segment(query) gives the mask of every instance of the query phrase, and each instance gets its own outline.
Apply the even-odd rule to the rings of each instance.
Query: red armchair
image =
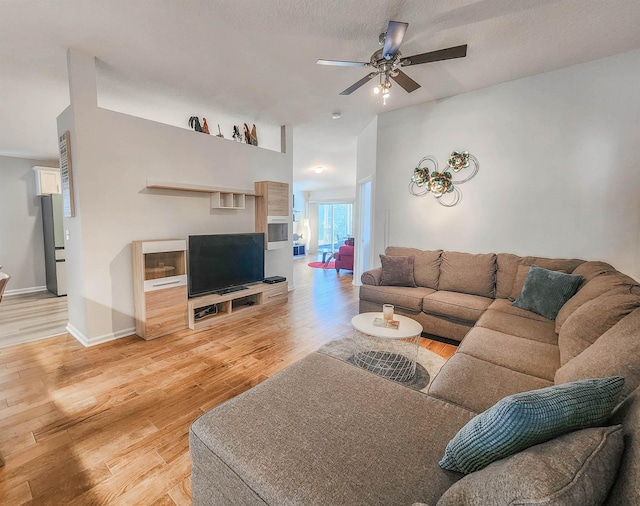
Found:
[[[334,254],[336,272],[339,273],[341,269],[353,271],[354,261],[354,238],[349,239],[345,240],[345,246],[340,246],[339,251]]]

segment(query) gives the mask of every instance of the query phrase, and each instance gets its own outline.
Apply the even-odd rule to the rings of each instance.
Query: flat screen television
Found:
[[[235,234],[196,235],[188,237],[188,288],[189,298],[223,291],[246,284],[263,281],[264,277],[264,233],[242,233]]]

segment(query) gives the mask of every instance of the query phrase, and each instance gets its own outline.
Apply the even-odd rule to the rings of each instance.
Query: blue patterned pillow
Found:
[[[549,440],[568,432],[585,428],[604,422],[616,404],[624,383],[623,377],[616,376],[607,378],[587,379],[516,394],[503,398],[490,408],[472,419],[461,429],[447,445],[444,456],[439,464],[441,468],[465,473],[469,473],[482,469],[494,461],[507,457],[529,447]]]
[[[549,270],[532,265],[527,275],[520,295],[511,305],[536,313],[549,319],[554,320],[562,307],[576,292],[584,279],[582,275],[573,275]]]

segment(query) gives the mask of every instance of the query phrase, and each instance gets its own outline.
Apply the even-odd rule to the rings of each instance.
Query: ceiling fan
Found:
[[[409,23],[390,21],[386,32],[379,35],[379,42],[383,47],[372,54],[369,62],[340,61],[319,59],[316,63],[323,65],[363,67],[373,67],[373,71],[340,93],[340,95],[348,95],[355,91],[375,77],[379,76],[379,85],[373,90],[377,94],[382,94],[385,105],[391,86],[391,78],[406,91],[410,93],[420,88],[419,84],[402,71],[400,67],[465,57],[467,49],[466,44],[406,57],[402,57],[399,50]]]

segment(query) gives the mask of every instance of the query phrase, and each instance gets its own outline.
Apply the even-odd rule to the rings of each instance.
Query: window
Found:
[[[318,204],[318,253],[337,251],[347,238],[353,237],[353,204]]]

